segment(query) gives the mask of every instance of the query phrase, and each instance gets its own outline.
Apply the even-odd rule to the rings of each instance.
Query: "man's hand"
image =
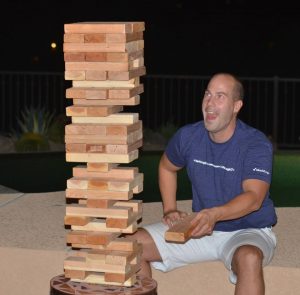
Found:
[[[192,230],[191,236],[194,238],[198,238],[207,235],[211,235],[215,226],[215,224],[217,221],[217,212],[216,208],[211,208],[209,209],[205,209],[201,210],[191,222],[191,225],[196,227]]]
[[[177,222],[181,220],[186,216],[189,215],[185,212],[184,212],[177,210],[171,210],[173,211],[169,211],[164,214],[162,219],[163,223],[167,224],[169,227],[169,228],[176,224]]]

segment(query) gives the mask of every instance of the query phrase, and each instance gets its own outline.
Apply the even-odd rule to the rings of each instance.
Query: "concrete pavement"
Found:
[[[64,192],[38,193],[23,193],[8,189],[0,186],[0,215],[1,219],[0,228],[0,294],[13,295],[49,295],[49,283],[52,277],[63,273],[63,261],[70,250],[65,243],[66,228],[64,228],[65,202]],[[278,239],[278,244],[274,259],[270,265],[265,268],[266,288],[266,295],[293,295],[300,294],[300,208],[277,208],[279,221],[274,229]],[[165,274],[156,271],[152,274],[158,283],[159,295],[206,294],[219,295],[233,294],[233,287],[228,281],[228,273],[221,263],[217,262],[190,265]],[[145,203],[142,225],[159,220],[162,212],[160,202]],[[179,204],[182,210],[190,210],[191,201],[180,201]]]

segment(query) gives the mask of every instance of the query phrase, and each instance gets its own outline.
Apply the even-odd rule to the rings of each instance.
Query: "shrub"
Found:
[[[54,113],[50,113],[43,108],[38,107],[36,108],[32,107],[28,108],[26,107],[21,113],[21,117],[17,119],[19,130],[14,132],[15,144],[16,151],[20,152],[25,151],[44,151],[49,150],[48,132],[51,125],[54,117]]]

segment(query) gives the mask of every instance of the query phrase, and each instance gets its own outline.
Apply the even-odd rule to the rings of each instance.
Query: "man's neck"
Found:
[[[233,135],[234,134],[237,122],[235,119],[234,121],[229,124],[225,129],[217,132],[209,132],[209,135],[212,141],[216,143],[224,143],[228,141]]]

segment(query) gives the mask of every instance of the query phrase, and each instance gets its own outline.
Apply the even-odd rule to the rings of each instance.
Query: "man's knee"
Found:
[[[263,256],[263,252],[257,247],[250,245],[245,245],[238,248],[233,255],[232,266],[235,272],[237,273],[242,270],[256,270],[262,268]]]
[[[134,240],[137,240],[138,243],[142,244],[143,249],[142,254],[142,258],[148,261],[158,261],[162,260],[160,254],[152,237],[145,229],[141,228],[140,228],[132,235],[127,235],[127,238]]]
[[[154,242],[151,236],[145,229],[141,228],[139,228],[134,234],[126,235],[126,238],[133,240],[137,240],[137,242],[144,245],[144,244],[148,244]]]

